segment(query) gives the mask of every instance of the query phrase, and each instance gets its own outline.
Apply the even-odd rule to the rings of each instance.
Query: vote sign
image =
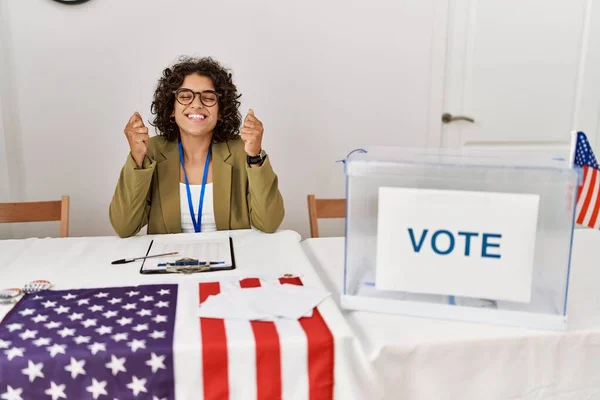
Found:
[[[539,195],[506,193],[379,187],[376,268],[376,289],[428,294],[448,295],[520,302],[530,302],[539,201]]]

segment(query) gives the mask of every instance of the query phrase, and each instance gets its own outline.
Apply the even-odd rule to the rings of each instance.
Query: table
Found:
[[[436,399],[485,400],[595,399],[600,397],[600,232],[585,229],[576,229],[574,239],[568,309],[569,331],[559,333],[490,325],[382,314],[360,311],[343,311],[344,315],[356,334],[382,380],[386,399]],[[319,238],[302,241],[305,251],[327,288],[334,293],[338,302],[343,285],[344,253],[344,238]]]
[[[274,279],[285,274],[298,275],[306,286],[324,287],[301,248],[299,235],[291,231],[282,231],[269,235],[255,230],[203,233],[203,237],[233,236],[237,270],[189,275],[172,274],[164,275],[139,275],[140,262],[122,265],[110,265],[111,260],[145,255],[153,236],[137,236],[126,239],[114,237],[8,240],[0,241],[0,279],[2,288],[19,287],[34,279],[49,279],[56,290],[161,284],[177,284],[177,305],[172,349],[174,362],[175,389],[169,399],[201,398],[203,370],[201,341],[197,312],[199,282],[236,281],[245,277],[257,277],[261,279]],[[353,334],[331,296],[317,307],[334,338],[334,398],[343,399],[378,398],[380,391],[379,382]],[[227,328],[229,399],[249,399],[262,397],[257,395],[257,371],[262,361],[257,360],[253,330],[249,321],[225,321]],[[281,345],[281,391],[284,399],[309,399],[309,383],[320,377],[309,375],[307,365],[307,339],[284,333],[300,329],[297,321],[289,321],[293,324],[278,325]],[[0,305],[0,320],[9,312],[10,306]],[[0,396],[8,389],[0,381]],[[91,385],[89,377],[85,377],[87,385]]]

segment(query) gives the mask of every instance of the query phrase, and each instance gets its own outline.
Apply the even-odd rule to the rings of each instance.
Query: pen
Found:
[[[177,252],[169,252],[171,253],[166,253],[147,256],[133,258],[123,259],[116,260],[111,262],[111,264],[123,264],[132,262],[138,260],[149,258],[157,257],[175,255],[179,253]]]

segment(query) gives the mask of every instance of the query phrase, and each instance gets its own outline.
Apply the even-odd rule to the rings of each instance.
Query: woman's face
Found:
[[[212,134],[217,122],[219,115],[219,106],[214,84],[210,78],[194,73],[185,77],[184,81],[176,94],[176,100],[174,106],[173,115],[182,135],[199,136]],[[202,92],[202,100],[200,97],[200,92]]]

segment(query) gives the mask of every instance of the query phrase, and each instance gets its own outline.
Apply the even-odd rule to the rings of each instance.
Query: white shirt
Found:
[[[201,225],[201,232],[217,231],[214,214],[213,191],[213,183],[208,183],[205,187]],[[180,182],[180,201],[181,223],[182,233],[193,233],[195,232],[193,223],[191,217],[188,201],[186,185]],[[194,213],[197,219],[200,194],[202,185],[190,185],[190,189]]]

